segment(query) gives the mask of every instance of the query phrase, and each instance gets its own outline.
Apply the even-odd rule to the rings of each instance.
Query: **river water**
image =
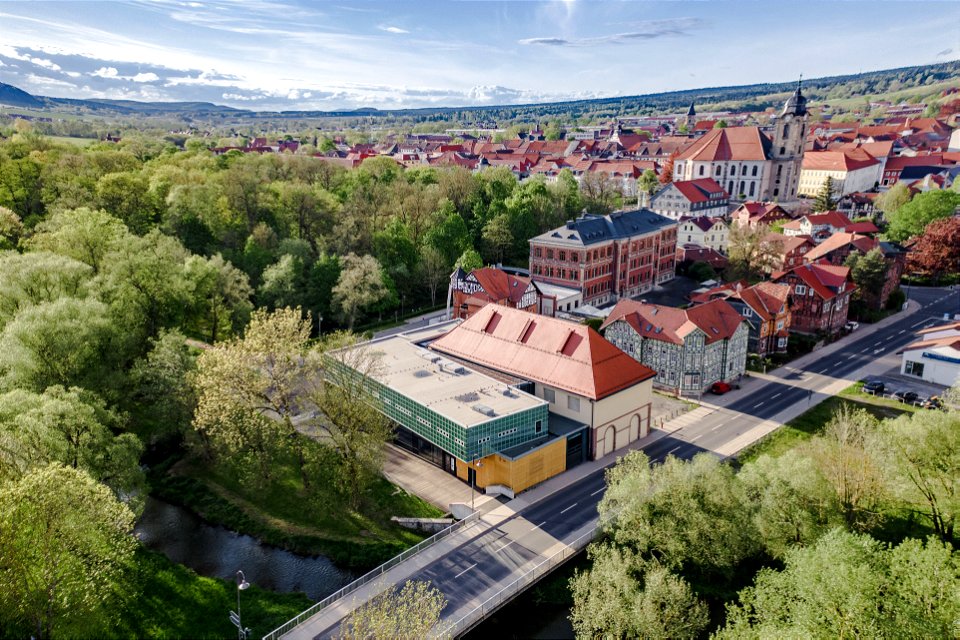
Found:
[[[174,562],[190,567],[199,574],[205,576],[234,579],[237,571],[242,570],[247,580],[257,586],[279,592],[304,592],[312,600],[320,600],[357,578],[358,574],[336,567],[327,557],[301,555],[262,543],[251,536],[239,534],[222,527],[207,524],[192,512],[179,506],[148,497],[143,514],[134,530],[147,547],[162,553]]]

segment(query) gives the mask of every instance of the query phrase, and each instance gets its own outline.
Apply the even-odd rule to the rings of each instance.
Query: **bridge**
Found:
[[[584,463],[528,491],[506,504],[490,501],[479,511],[428,539],[322,601],[265,636],[263,640],[310,640],[335,636],[345,616],[389,586],[412,580],[429,581],[448,598],[437,633],[456,637],[463,634],[588,545],[600,530],[597,506],[605,489],[604,470],[616,462],[614,455],[600,460]],[[655,462],[671,455],[686,459],[706,450],[726,459],[816,404],[840,391],[862,376],[883,373],[899,360],[894,352],[914,340],[916,329],[940,323],[944,313],[957,309],[955,294],[942,288],[921,292],[906,310],[790,364],[768,375],[755,374],[736,392],[716,399],[663,425],[630,448],[640,448]]]

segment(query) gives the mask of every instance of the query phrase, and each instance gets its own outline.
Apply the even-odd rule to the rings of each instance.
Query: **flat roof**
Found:
[[[379,372],[374,376],[377,381],[392,390],[467,428],[479,425],[500,417],[547,405],[546,401],[511,387],[461,363],[412,343],[409,338],[401,335],[390,337],[356,346],[368,348],[380,355]]]

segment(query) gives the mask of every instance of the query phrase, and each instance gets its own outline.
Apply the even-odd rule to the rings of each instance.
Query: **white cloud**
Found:
[[[410,33],[409,31],[395,26],[384,26],[382,25],[377,28],[383,31],[395,34],[406,34]]]
[[[118,70],[113,67],[100,67],[100,68],[90,74],[93,76],[110,79],[118,77]]]
[[[550,37],[539,37],[520,39],[518,43],[524,45],[538,45],[572,47],[585,47],[609,44],[620,44],[635,41],[651,40],[666,36],[689,35],[690,30],[702,24],[701,19],[687,17],[673,19],[655,20],[633,23],[634,31],[599,36],[578,38]]]
[[[148,73],[139,73],[128,79],[130,79],[134,82],[142,83],[158,81],[160,79],[158,75],[149,71]]]

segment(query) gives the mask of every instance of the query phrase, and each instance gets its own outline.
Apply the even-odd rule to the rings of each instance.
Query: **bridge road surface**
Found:
[[[495,526],[482,530],[450,552],[418,570],[408,579],[428,581],[443,592],[448,601],[441,624],[457,620],[545,558],[560,550],[580,532],[598,521],[597,505],[605,489],[604,468],[600,468],[572,484],[518,511]],[[922,308],[860,338],[854,333],[834,352],[794,369],[785,379],[807,386],[801,387],[765,378],[761,384],[752,386],[748,396],[736,400],[642,448],[652,461],[661,461],[668,455],[688,459],[703,451],[721,452],[723,448],[793,405],[800,405],[803,411],[816,393],[818,402],[824,398],[823,389],[915,340],[917,330],[943,322],[943,313],[960,313],[960,290],[911,288],[911,299],[920,303]],[[311,618],[285,635],[289,640],[324,639],[337,635],[340,621],[315,629],[320,618]],[[841,381],[843,388],[850,383]]]

